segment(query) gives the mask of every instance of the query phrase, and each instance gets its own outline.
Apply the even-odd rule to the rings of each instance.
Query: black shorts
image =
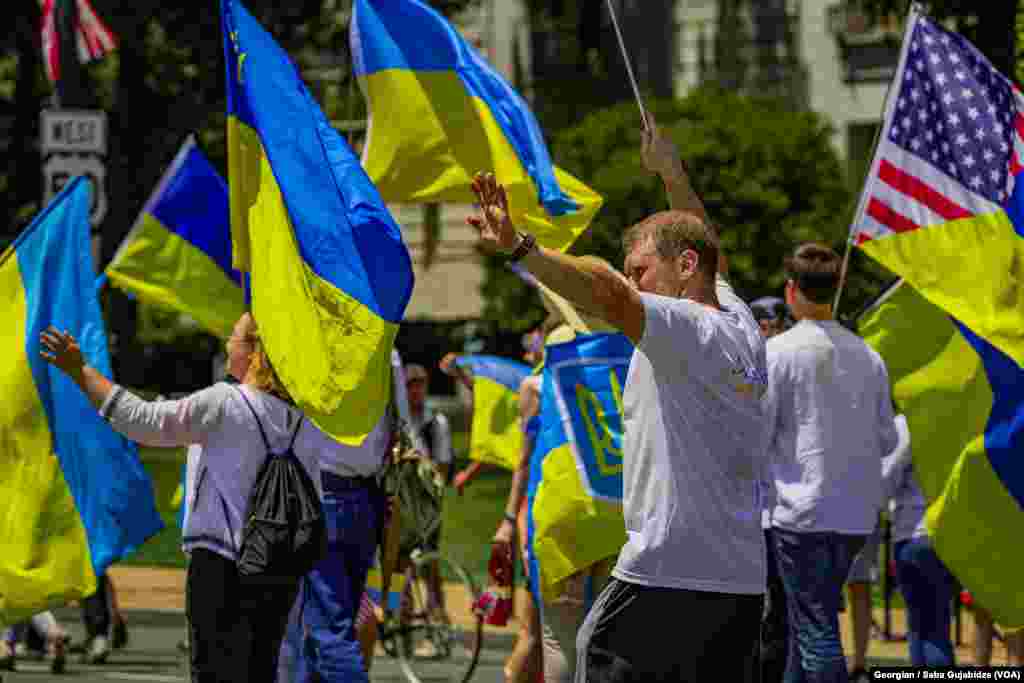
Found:
[[[763,595],[739,595],[643,586],[613,578],[599,596],[578,633],[576,683],[630,683],[634,682],[697,683],[720,681],[756,683],[759,669],[759,639]]]

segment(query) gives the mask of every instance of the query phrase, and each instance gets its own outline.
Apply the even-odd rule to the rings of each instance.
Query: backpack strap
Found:
[[[259,417],[248,398],[246,397],[244,392],[238,386],[234,386],[235,389],[249,408],[255,419],[267,453],[272,453],[269,443]]]
[[[292,435],[292,437],[288,447],[288,451],[292,451],[299,432],[304,422],[304,415],[300,414],[299,419]]]
[[[243,391],[239,387],[235,386],[235,388],[252,413],[258,426],[267,454],[276,455],[271,448],[268,440],[257,413]],[[300,415],[299,419],[293,432],[288,448],[287,452],[292,450],[298,434],[304,421],[304,416]]]

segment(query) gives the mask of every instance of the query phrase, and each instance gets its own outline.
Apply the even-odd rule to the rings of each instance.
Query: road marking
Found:
[[[123,672],[105,672],[103,675],[107,678],[118,680],[131,681],[144,681],[156,683],[182,683],[186,681],[185,677],[181,676],[154,674],[131,673]]]

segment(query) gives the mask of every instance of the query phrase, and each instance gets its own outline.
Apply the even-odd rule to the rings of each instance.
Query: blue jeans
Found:
[[[761,683],[782,683],[786,665],[789,647],[788,628],[788,616],[783,583],[780,575],[773,536],[774,531],[767,528],[764,532],[766,544],[766,560],[767,590],[765,604],[765,611],[761,627],[761,645],[760,649]]]
[[[868,535],[847,535],[828,532],[794,532],[773,527],[776,556],[785,592],[789,623],[789,649],[784,677],[785,683],[848,683],[849,677],[841,643],[838,617],[842,590],[854,558],[865,543]]]
[[[325,473],[323,502],[328,534],[327,554],[310,573],[303,578],[298,598],[292,611],[285,640],[282,645],[278,671],[278,683],[305,683],[313,681],[355,683],[369,683],[355,628],[356,617],[376,548],[384,515],[384,496],[375,486],[352,488],[343,487],[341,479]]]
[[[950,635],[952,612],[952,599],[956,581],[933,550],[927,537],[921,537],[895,543],[896,576],[907,606],[908,630],[908,641],[911,666],[953,666],[956,661]]]

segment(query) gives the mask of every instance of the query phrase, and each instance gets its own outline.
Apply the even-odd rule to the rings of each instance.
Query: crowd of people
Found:
[[[907,604],[909,655],[912,665],[952,665],[951,608],[955,581],[931,547],[923,520],[926,504],[914,477],[906,419],[895,414],[886,367],[878,354],[835,320],[831,305],[840,282],[840,258],[830,247],[818,243],[799,244],[785,262],[785,297],[743,302],[728,283],[728,262],[712,223],[673,145],[650,117],[643,134],[642,160],[665,184],[670,207],[623,231],[624,265],[621,272],[602,260],[550,251],[511,222],[505,191],[489,173],[473,180],[480,211],[470,219],[486,249],[505,254],[569,304],[632,340],[635,348],[623,394],[623,511],[627,539],[621,550],[560,582],[555,600],[531,599],[520,613],[521,635],[505,668],[507,682],[730,681],[840,682],[863,679],[871,620],[870,598],[880,513],[890,501],[897,578]],[[227,341],[229,380],[175,401],[146,402],[87,365],[74,338],[52,327],[42,335],[42,356],[73,379],[115,430],[140,443],[156,446],[202,445],[182,546],[189,556],[186,604],[193,681],[366,681],[380,609],[366,594],[366,576],[376,561],[385,573],[394,569],[380,549],[394,530],[394,511],[379,481],[399,429],[406,429],[460,492],[480,466],[456,474],[446,417],[425,407],[429,373],[420,365],[395,366],[395,393],[407,396],[404,420],[397,403],[359,447],[344,446],[325,435],[298,410],[262,346],[257,320],[245,313]],[[325,553],[309,574],[252,581],[236,567],[247,501],[266,454],[293,452],[321,495],[327,534]],[[518,390],[524,444],[493,542],[496,553],[525,556],[525,493],[542,389],[535,373]],[[532,367],[543,363],[544,347],[583,332],[553,310],[544,326],[526,338],[525,359]],[[838,621],[847,584],[856,646],[849,664],[841,646]],[[55,651],[64,635],[43,615],[32,622]],[[470,386],[471,379],[448,356],[440,368]],[[440,573],[433,575],[434,601],[444,604]],[[668,617],[686,628],[655,628]],[[440,543],[439,525],[428,543]]]

